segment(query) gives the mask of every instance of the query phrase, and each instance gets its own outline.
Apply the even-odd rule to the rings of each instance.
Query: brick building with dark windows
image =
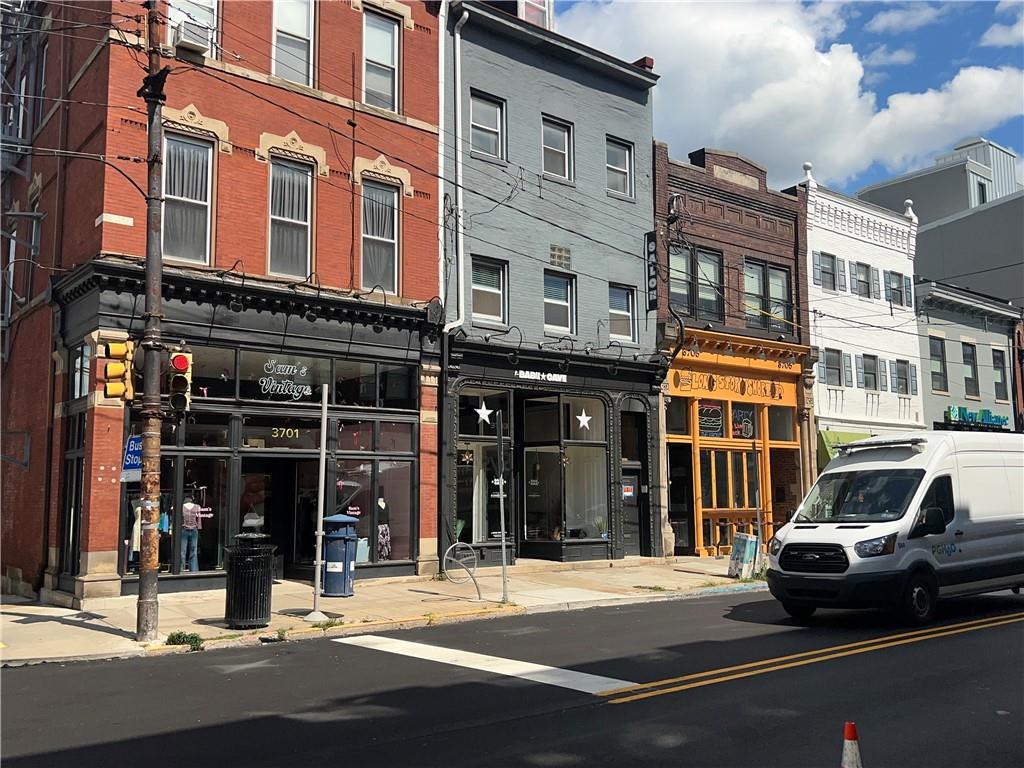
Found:
[[[191,411],[163,427],[160,536],[160,591],[222,586],[225,548],[239,531],[260,530],[271,535],[280,577],[310,579],[314,550],[321,387],[328,391],[326,508],[358,517],[357,576],[436,572],[436,477],[438,342],[438,30],[436,4],[379,0],[259,2],[159,2],[163,63],[170,67],[163,113],[163,325],[165,341],[187,345],[195,356]],[[5,82],[25,82],[4,96],[3,213],[5,284],[3,339],[3,405],[2,519],[4,588],[69,605],[137,591],[140,484],[120,481],[125,439],[139,432],[138,406],[104,396],[101,377],[109,344],[142,335],[146,236],[146,110],[138,92],[148,45],[143,8],[133,2],[28,3],[9,20],[18,30],[4,40]]]
[[[704,148],[689,154],[688,162],[671,160],[666,144],[654,144],[655,205],[659,260],[663,274],[659,312],[660,349],[673,361],[663,386],[663,469],[666,474],[664,535],[666,550],[682,554],[714,555],[729,552],[736,532],[755,533],[760,521],[765,541],[796,507],[815,476],[813,461],[813,365],[808,345],[803,190],[784,193],[768,189],[765,168],[732,152]]]

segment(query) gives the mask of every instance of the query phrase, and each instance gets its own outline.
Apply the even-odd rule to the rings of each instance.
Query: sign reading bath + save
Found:
[[[130,435],[126,441],[121,473],[121,482],[141,482],[142,453],[142,435]]]

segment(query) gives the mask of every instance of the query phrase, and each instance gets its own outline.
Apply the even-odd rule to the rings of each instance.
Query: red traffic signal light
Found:
[[[182,352],[173,352],[170,357],[170,367],[174,372],[181,373],[187,372],[191,366],[191,354]]]
[[[192,352],[176,349],[169,352],[168,366],[169,404],[172,411],[182,413],[190,409],[192,376]]]

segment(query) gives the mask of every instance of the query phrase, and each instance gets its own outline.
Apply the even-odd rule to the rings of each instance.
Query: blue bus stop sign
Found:
[[[121,473],[121,482],[141,482],[142,455],[142,437],[139,435],[130,435],[126,441]]]

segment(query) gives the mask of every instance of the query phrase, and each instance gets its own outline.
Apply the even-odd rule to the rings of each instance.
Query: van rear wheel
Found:
[[[913,625],[923,625],[931,622],[934,617],[937,597],[937,590],[934,578],[929,573],[919,572],[912,575],[908,581],[903,595],[902,606],[902,612],[905,619]]]
[[[783,601],[782,606],[788,615],[797,620],[808,620],[816,611],[816,606],[800,603],[796,603],[788,601]]]

